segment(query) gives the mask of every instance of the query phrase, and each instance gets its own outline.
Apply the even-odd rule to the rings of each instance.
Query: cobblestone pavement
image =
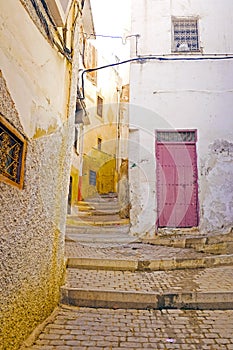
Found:
[[[141,259],[149,260],[153,259],[156,260],[178,258],[187,258],[191,259],[200,258],[204,256],[210,256],[210,254],[198,252],[193,249],[168,247],[152,245],[140,243],[121,244],[117,243],[90,243],[66,242],[66,246],[65,255],[68,257],[91,258],[108,258],[113,259],[136,260]]]
[[[61,306],[56,312],[53,320],[48,323],[35,342],[29,348],[32,350],[50,350],[54,349],[61,350],[118,350],[135,349],[139,350],[148,349],[215,350],[233,350],[233,310],[229,311],[223,311],[165,310],[161,311],[157,310],[123,310],[80,308]]]
[[[71,288],[78,288],[84,290],[116,291],[139,292],[147,293],[151,292],[164,293],[185,291],[186,292],[207,292],[211,293],[220,292],[226,292],[233,291],[233,271],[232,266],[226,266],[222,267],[178,270],[166,271],[139,272],[123,271],[107,271],[101,270],[97,271],[72,268],[67,269],[66,287]]]
[[[233,310],[183,310],[177,309],[161,310],[145,309],[147,310],[79,307],[65,305],[60,305],[39,331],[27,344],[26,349],[35,350],[94,350],[159,349],[168,350],[172,349],[189,350],[233,350]],[[152,293],[162,293],[190,291],[216,293],[233,292],[233,271],[232,266],[218,266],[214,267],[163,271],[134,271],[91,270],[68,267],[66,278],[66,288],[76,288],[85,292],[90,290]],[[66,240],[66,258],[141,260],[188,259],[198,259],[212,254],[197,252],[193,249],[157,246],[135,242],[127,243],[120,243],[112,239],[106,242],[81,242]]]

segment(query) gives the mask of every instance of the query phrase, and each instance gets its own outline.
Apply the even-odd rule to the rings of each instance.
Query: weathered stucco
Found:
[[[130,126],[129,163],[130,196],[131,206],[130,216],[131,220],[131,233],[139,235],[149,234],[154,235],[156,231],[157,209],[156,181],[155,140],[155,130],[159,129],[172,130],[178,129],[189,130],[197,130],[197,134],[198,202],[199,227],[201,232],[218,230],[227,231],[233,225],[232,204],[232,175],[233,163],[231,145],[233,138],[233,92],[232,88],[233,74],[233,59],[228,57],[233,52],[232,39],[232,19],[229,14],[233,9],[233,3],[225,0],[221,5],[217,2],[196,0],[164,0],[160,1],[146,0],[139,0],[132,7],[132,33],[139,33],[137,53],[141,58],[150,56],[150,58],[131,63],[129,122]],[[181,54],[172,52],[172,17],[193,17],[198,19],[200,51],[194,53],[186,52]],[[132,48],[132,55],[135,56],[136,48]],[[228,151],[221,151],[222,147]],[[157,58],[161,54],[161,60]]]
[[[233,143],[223,140],[217,140],[210,145],[208,154],[205,160],[203,160],[203,165],[201,171],[201,177],[200,179],[202,191],[200,194],[201,210],[201,227],[203,231],[216,231],[229,232],[233,225]]]
[[[52,135],[34,140],[28,140],[27,145],[26,165],[24,189],[20,190],[4,183],[0,183],[1,218],[1,235],[0,239],[1,259],[1,324],[3,328],[3,348],[14,349],[25,337],[34,326],[49,314],[56,304],[59,297],[59,287],[62,282],[64,267],[64,232],[66,208],[62,197],[64,193],[63,185],[67,182],[65,169],[66,165],[68,134],[64,127]],[[5,90],[5,98],[7,94],[9,99],[5,100],[5,108],[1,109],[1,113],[13,124],[19,124],[19,119],[7,92],[6,92],[3,79],[1,79],[1,90]]]
[[[130,209],[129,194],[129,190],[128,171],[128,159],[123,159],[120,167],[120,171],[118,183],[118,197],[120,208],[120,217],[123,218],[129,218]]]
[[[73,67],[45,38],[32,20],[36,13],[30,16],[19,1],[1,2],[1,24],[0,29],[1,41],[0,56],[2,65],[0,79],[0,113],[12,126],[25,137],[27,145],[25,164],[24,186],[22,190],[5,183],[0,183],[0,208],[1,214],[0,229],[1,233],[0,242],[0,308],[1,340],[0,349],[17,349],[30,332],[49,315],[59,301],[59,289],[63,280],[65,264],[64,259],[64,242],[69,176],[71,165],[71,153],[73,141],[73,130],[77,83],[77,58],[74,54]],[[77,26],[75,32],[77,44]]]

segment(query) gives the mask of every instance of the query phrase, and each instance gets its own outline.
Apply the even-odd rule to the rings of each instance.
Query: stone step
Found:
[[[155,309],[171,309],[175,308],[186,309],[222,309],[233,309],[233,274],[231,266],[220,267],[190,270],[168,271],[139,272],[119,271],[100,271],[82,270],[74,268],[67,269],[66,285],[61,288],[61,303],[85,307],[125,308],[144,309],[150,308]]]
[[[112,194],[114,195],[99,195],[92,197],[85,198],[85,201],[88,202],[114,202],[118,201],[118,197],[117,194]]]
[[[152,238],[143,238],[143,242],[155,245],[162,245],[172,247],[190,248],[194,248],[196,251],[209,253],[216,254],[233,254],[233,229],[229,233],[225,233],[205,234],[199,235],[198,232],[194,233],[190,232],[189,234],[186,233],[157,235],[156,237]]]
[[[87,204],[83,205],[79,204],[78,207],[78,212],[89,212],[96,209],[95,208],[95,207],[88,205]]]
[[[105,216],[100,215],[92,216],[91,215],[81,216],[68,215],[67,218],[66,222],[67,226],[77,226],[75,227],[82,226],[84,227],[89,226],[109,226],[124,225],[128,225],[129,223],[129,219],[122,219],[117,215],[109,215]]]
[[[106,216],[115,215],[119,215],[119,210],[117,209],[113,210],[115,209],[108,209],[98,210],[92,209],[94,210],[82,210],[82,212],[78,215],[79,217],[84,216]]]
[[[186,269],[204,268],[209,267],[221,266],[233,264],[233,255],[206,256],[198,258],[187,258],[159,259],[142,260],[132,259],[91,258],[89,257],[67,257],[67,268],[75,268],[93,270],[101,270],[134,271],[166,271]]]

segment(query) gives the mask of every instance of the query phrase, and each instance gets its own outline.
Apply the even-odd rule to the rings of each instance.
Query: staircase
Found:
[[[67,269],[65,285],[61,289],[61,303],[82,307],[122,309],[200,309],[204,310],[215,309],[233,309],[233,286],[232,269],[233,255],[214,256],[210,254],[198,252],[190,248],[176,248],[136,243],[104,245],[88,244],[78,244],[74,242],[67,242]]]
[[[127,242],[133,239],[128,237],[129,227],[129,219],[122,219],[119,214],[120,208],[116,194],[109,194],[105,195],[100,195],[78,202],[78,215],[68,215],[66,224],[66,239],[76,240],[80,242],[85,241],[95,242],[98,241],[103,242],[116,240],[122,242]]]
[[[81,307],[123,309],[200,309],[204,310],[217,309],[233,309],[233,255],[231,250],[226,252],[225,249],[215,251],[214,247],[219,237],[206,238],[195,233],[188,233],[185,237],[177,233],[176,237],[159,236],[153,241],[143,242],[129,235],[129,221],[119,217],[119,205],[116,195],[107,195],[88,199],[79,203],[79,212],[77,216],[69,216],[67,220],[66,247],[67,267],[65,284],[61,289],[61,303]],[[232,232],[223,238],[220,242],[232,247]]]

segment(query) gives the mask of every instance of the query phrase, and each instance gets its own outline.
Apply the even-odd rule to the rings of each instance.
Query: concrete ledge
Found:
[[[147,260],[136,260],[112,259],[88,258],[67,258],[67,267],[86,269],[93,270],[108,270],[131,271],[160,271],[180,269],[190,269],[206,267],[214,267],[224,265],[229,265],[233,264],[233,254],[229,255],[225,255],[207,256],[202,258],[192,259],[179,258],[169,259]]]
[[[120,308],[127,309],[131,308],[136,309],[186,309],[215,310],[233,310],[233,292],[195,292],[167,293],[163,294],[155,293],[135,292],[117,291],[87,290],[63,287],[61,291],[61,303],[71,305],[83,307],[104,308]]]
[[[79,258],[68,258],[67,261],[67,267],[83,269],[96,270],[109,270],[130,271],[136,271],[137,269],[138,263],[137,261],[129,260],[107,259]]]
[[[233,309],[233,292],[191,292],[182,292],[184,293],[170,294],[165,294],[160,297],[159,304],[160,308],[168,309],[172,308],[181,309],[188,309],[211,310],[226,310]]]
[[[62,292],[61,299],[61,303],[65,304],[78,306],[83,307],[106,308],[141,309],[158,309],[159,294],[153,293],[138,292],[112,291],[88,290],[76,289],[68,288],[63,287],[61,291]]]

